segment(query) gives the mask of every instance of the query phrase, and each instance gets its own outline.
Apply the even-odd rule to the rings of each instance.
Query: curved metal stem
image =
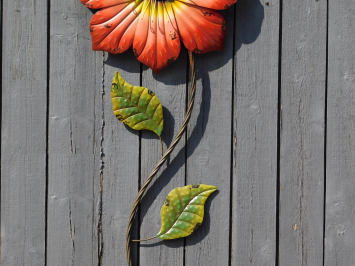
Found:
[[[190,97],[187,111],[182,125],[177,135],[169,147],[166,151],[164,155],[157,164],[148,177],[141,188],[137,196],[132,208],[129,219],[126,234],[126,252],[128,265],[132,266],[132,261],[130,252],[131,232],[132,224],[138,208],[139,203],[141,200],[147,188],[151,182],[153,178],[167,159],[178,143],[182,137],[187,127],[187,125],[190,119],[194,104],[196,88],[196,76],[195,72],[194,59],[191,51],[189,51],[189,57],[191,72],[191,84]]]
[[[156,236],[146,239],[138,240],[130,240],[133,242],[137,242],[146,241],[156,238]]]
[[[161,136],[158,136],[160,140],[161,148],[161,155],[163,156],[164,155],[163,148],[163,142]]]

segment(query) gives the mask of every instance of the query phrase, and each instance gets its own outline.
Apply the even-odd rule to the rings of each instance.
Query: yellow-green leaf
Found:
[[[119,72],[116,72],[113,81],[111,91],[111,96],[113,104],[113,111],[116,117],[123,123],[136,130],[145,130],[143,129],[154,131],[159,136],[161,135],[163,128],[164,121],[163,116],[163,109],[159,100],[155,94],[147,88],[136,86],[132,86],[123,79]]]
[[[161,216],[162,224],[161,229],[157,236],[162,239],[173,239],[188,236],[198,228],[202,223],[204,215],[204,205],[209,195],[218,189],[214,186],[200,184],[197,185],[190,185],[183,187],[179,187],[174,189],[169,193],[161,210]]]

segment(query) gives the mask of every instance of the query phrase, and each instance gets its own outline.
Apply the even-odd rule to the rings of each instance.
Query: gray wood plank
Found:
[[[326,57],[327,23],[327,1],[305,1],[301,5],[294,1],[288,0],[283,2],[282,25],[281,95],[280,162],[280,198],[279,260],[279,265],[323,265],[323,231],[324,197],[324,145],[325,129],[324,124],[325,100]]]
[[[187,184],[205,184],[217,186],[219,192],[214,192],[206,202],[204,220],[199,229],[186,239],[185,266],[197,265],[228,265],[229,259],[230,207],[231,153],[231,137],[232,131],[231,126],[232,112],[233,54],[233,38],[234,8],[225,11],[221,12],[225,19],[227,29],[224,42],[224,50],[195,56],[197,80],[196,104],[188,129],[187,158]]]
[[[97,222],[93,217],[94,204],[99,200],[99,196],[94,190],[95,182],[99,184],[100,177],[99,170],[101,165],[100,158],[101,115],[102,111],[101,102],[103,52],[92,52],[89,24],[93,13],[78,1],[51,1],[50,64],[49,129],[49,155],[48,224],[47,261],[48,265],[97,265],[98,258],[97,243]]]
[[[143,72],[142,80],[143,86],[148,88],[154,92],[160,100],[164,109],[164,129],[162,135],[165,151],[178,132],[182,124],[186,110],[187,49],[182,49],[178,60],[158,74],[153,74],[153,71],[145,67]],[[141,220],[140,237],[142,240],[155,235],[159,232],[161,226],[160,211],[169,192],[176,187],[180,187],[185,185],[185,138],[182,138],[167,162],[158,173],[143,199],[142,199],[140,216]],[[149,266],[163,265],[182,266],[184,262],[184,239],[180,239],[168,241],[163,241],[158,239],[147,242],[140,243],[140,265]],[[145,180],[161,157],[161,147],[159,139],[154,132],[143,131],[141,145],[141,185]]]
[[[251,265],[266,266],[275,265],[276,243],[276,199],[277,177],[277,159],[278,83],[279,31],[279,1],[273,1],[268,5],[258,0],[238,1],[236,5],[236,24],[235,35],[236,41],[235,70],[236,79],[235,84],[234,126],[233,147],[234,151],[233,178],[233,200],[232,265],[238,266]]]
[[[2,101],[1,156],[1,244],[2,252],[1,265],[31,265],[36,266],[45,265],[45,233],[46,217],[45,213],[46,191],[46,121],[47,99],[47,1],[14,1],[3,1],[3,5],[2,74]]]
[[[103,111],[104,117],[103,142],[102,146],[103,152],[103,160],[102,205],[102,219],[103,249],[102,266],[122,265],[126,265],[126,252],[125,239],[128,220],[133,203],[138,192],[139,182],[139,132],[130,129],[118,120],[114,115],[112,109],[112,104],[110,92],[114,73],[118,70],[126,81],[133,85],[140,85],[140,62],[135,58],[131,49],[124,53],[115,55],[109,54],[105,60],[104,71],[104,82]],[[137,245],[132,245],[132,251],[133,265],[137,265]],[[132,239],[137,239],[137,227],[132,230]]]
[[[95,148],[96,142],[95,136],[96,130],[101,128],[101,122],[97,126],[95,122],[96,115],[100,116],[101,109],[94,105],[101,101],[102,73],[102,63],[103,57],[101,52],[95,52],[91,50],[91,38],[89,29],[89,25],[92,15],[91,11],[78,1],[65,0],[66,2],[51,1],[51,37],[50,48],[51,52],[50,63],[50,97],[49,130],[49,153],[54,154],[83,154],[96,152]]]
[[[50,179],[48,191],[48,232],[47,265],[60,265],[64,266],[71,265],[92,265],[93,251],[92,239],[93,239],[92,229],[93,225],[93,205],[94,201],[93,192],[93,184],[95,161],[95,154],[78,154],[74,155],[68,154],[55,154],[49,156],[49,173]]]
[[[329,1],[329,8],[328,77],[327,123],[327,143],[326,166],[326,211],[325,234],[325,266],[353,265],[355,260],[354,246],[355,244],[355,222],[354,218],[355,210],[355,199],[354,195],[355,185],[354,175],[355,177],[355,135],[354,116],[355,96],[354,92],[355,82],[355,66],[354,68],[355,56],[354,46],[355,38],[355,1]]]

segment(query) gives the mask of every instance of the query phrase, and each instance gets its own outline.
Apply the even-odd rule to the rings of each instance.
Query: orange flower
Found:
[[[133,44],[133,51],[138,60],[151,68],[157,73],[176,60],[180,52],[180,38],[187,49],[196,53],[203,53],[214,50],[222,50],[225,31],[225,22],[221,14],[213,9],[224,9],[235,3],[237,0],[168,0],[164,1],[150,0],[81,0],[87,7],[95,9],[101,9],[93,17],[90,24],[90,28],[92,39],[92,46],[93,50],[97,50],[106,51],[112,53],[121,53],[125,51]]]

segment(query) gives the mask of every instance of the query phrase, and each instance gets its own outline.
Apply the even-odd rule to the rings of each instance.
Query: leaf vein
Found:
[[[167,232],[173,228],[175,224],[180,218],[182,214],[183,212],[184,214],[184,212],[193,214],[203,219],[203,217],[195,213],[188,211],[186,211],[186,208],[190,205],[198,205],[196,204],[190,204],[191,201],[195,198],[199,196],[201,196],[199,195],[205,192],[210,190],[205,190],[207,191],[204,191],[193,197],[189,202],[184,209],[180,214],[178,218],[173,222],[172,223],[169,216],[169,220],[172,225],[165,233],[162,234],[167,234]],[[166,213],[165,209],[163,208],[162,208],[164,211]],[[201,205],[199,206],[203,206],[205,205]],[[208,196],[203,196],[206,197]],[[181,221],[183,221],[182,219]]]
[[[187,223],[191,225],[195,225],[194,226],[196,225],[187,221],[179,219],[181,220],[178,220],[186,223]]]
[[[173,227],[174,223],[171,221],[170,217],[164,208],[163,207],[163,211],[164,211],[166,216],[167,216],[169,221],[172,225]],[[170,229],[168,231],[172,228],[171,226]]]
[[[183,205],[183,200],[182,202],[181,196],[177,188],[176,191],[176,192],[179,198],[180,203],[182,208],[186,209],[184,208],[187,207]]]
[[[142,93],[143,94],[146,89],[147,88],[143,89],[143,90],[139,96],[138,99],[137,108],[139,105],[140,100],[141,98]]]
[[[190,232],[184,230],[177,227],[172,227],[172,229],[177,229],[184,232],[185,233],[190,234]]]
[[[151,118],[145,113],[147,112],[143,112],[138,106],[139,106],[139,103],[141,96],[146,89],[146,87],[142,92],[139,97],[138,104],[136,105],[129,99],[123,96],[120,96],[112,97],[112,99],[121,98],[123,98],[127,100],[132,106],[128,108],[134,107],[138,108],[138,109],[140,112],[141,113],[148,117],[148,119],[152,121],[156,126],[158,129],[161,123],[164,119],[161,120],[159,124],[158,124],[152,119],[154,116],[154,114],[152,118]],[[158,104],[161,105],[161,104],[162,103]],[[121,109],[116,109],[119,110]],[[160,103],[160,100],[159,101]]]
[[[120,111],[121,110],[133,108],[138,108],[134,106],[130,107],[127,107],[114,110],[116,111]]]
[[[159,128],[160,124],[163,122],[163,118],[158,125]]]
[[[203,217],[195,213],[188,211],[184,211],[182,212],[192,213],[190,214],[195,214],[197,216],[201,217],[203,220]]]
[[[129,118],[140,114],[142,113],[137,113],[132,115],[131,115],[125,118],[122,122],[123,122]],[[144,121],[146,121],[145,119]]]
[[[158,108],[161,104],[160,102],[159,104],[154,111],[152,118],[153,118]]]
[[[143,122],[150,120],[149,117],[148,119],[141,121],[137,123],[133,126],[132,127],[132,128]]]
[[[130,96],[130,100],[129,98],[130,102],[132,102],[132,95],[134,87],[133,85],[132,88]]]
[[[177,216],[178,214],[179,216],[179,213],[175,208],[174,204],[169,205],[172,206],[172,207],[174,210]]]
[[[145,113],[146,113],[150,103],[154,97],[155,97],[157,96],[153,96],[149,101],[146,108]],[[148,117],[149,117],[149,116],[148,115]],[[153,116],[152,117],[153,119]]]

